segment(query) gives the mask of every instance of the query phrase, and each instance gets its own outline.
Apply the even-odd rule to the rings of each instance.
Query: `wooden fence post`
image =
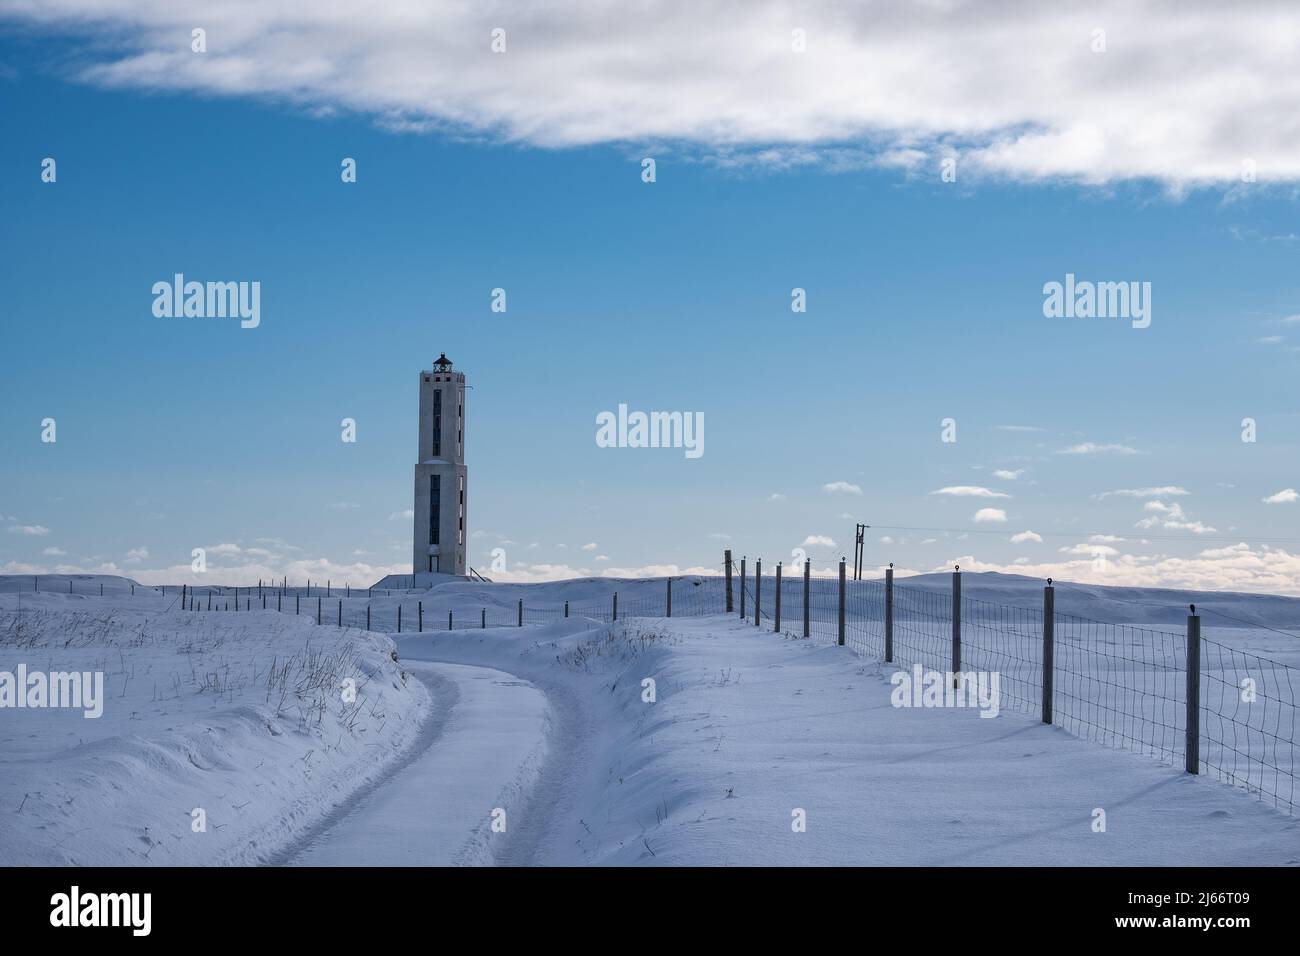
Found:
[[[1196,615],[1195,606],[1193,603],[1190,607],[1191,612],[1187,620],[1187,647],[1186,656],[1187,672],[1186,695],[1186,769],[1188,773],[1199,774],[1200,657],[1201,640],[1200,635],[1200,618]]]
[[[961,584],[960,569],[958,564],[953,572],[952,583],[952,666],[954,688],[960,689],[961,653]]]
[[[1054,641],[1054,588],[1050,577],[1044,591],[1043,620],[1042,682],[1041,721],[1050,725],[1053,721]]]
[[[670,618],[672,617],[672,580],[670,576],[666,580],[666,616]]]
[[[886,571],[885,586],[885,662],[893,662],[893,565],[891,561]]]
[[[517,626],[522,628],[523,620],[523,603],[522,598],[518,599],[517,612]]]
[[[839,564],[839,588],[838,611],[838,638],[837,643],[840,647],[845,645],[845,622],[846,562],[843,555]]]
[[[782,576],[782,564],[779,560],[776,567],[775,586],[775,603],[774,607],[775,613],[774,633],[780,633],[781,625],[781,598]]]
[[[761,559],[756,559],[755,566],[754,611],[755,619],[754,623],[756,627],[760,626],[761,572]]]
[[[730,549],[725,549],[724,555],[725,595],[725,610],[728,614],[733,612],[732,557]]]
[[[806,638],[810,637],[810,560],[805,558],[804,570],[803,611],[803,636]]]
[[[740,592],[739,615],[742,621],[746,615],[746,590],[747,584],[746,557],[742,556],[740,568]]]

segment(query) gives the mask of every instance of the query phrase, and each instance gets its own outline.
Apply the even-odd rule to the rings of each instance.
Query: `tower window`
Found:
[[[433,457],[440,457],[441,453],[441,422],[442,400],[442,389],[434,390],[433,403],[433,427],[432,450]]]
[[[440,501],[440,476],[434,474],[430,479],[429,538],[429,543],[433,545],[439,544]]]

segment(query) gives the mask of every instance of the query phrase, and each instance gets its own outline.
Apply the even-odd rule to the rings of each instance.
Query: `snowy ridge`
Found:
[[[22,662],[48,670],[104,672],[106,693],[102,718],[86,720],[80,711],[48,708],[0,710],[0,806],[0,847],[7,862],[26,864],[243,864],[260,862],[397,759],[413,739],[431,702],[422,683],[406,679],[392,641],[382,635],[313,625],[306,619],[261,612],[239,615],[196,615],[132,602],[26,594],[19,613],[13,595],[0,596],[0,671]],[[355,701],[344,701],[343,681],[355,681]]]

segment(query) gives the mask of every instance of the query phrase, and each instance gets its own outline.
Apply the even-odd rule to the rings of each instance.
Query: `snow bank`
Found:
[[[71,709],[0,709],[0,855],[6,864],[238,864],[260,862],[279,850],[359,787],[381,775],[415,739],[431,705],[426,687],[404,673],[391,640],[379,634],[314,625],[310,619],[267,612],[184,613],[161,599],[42,593],[0,596],[0,671],[28,670],[102,672],[105,684],[104,716],[92,720]]]

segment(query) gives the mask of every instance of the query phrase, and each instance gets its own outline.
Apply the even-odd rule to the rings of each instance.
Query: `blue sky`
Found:
[[[1298,591],[1300,501],[1264,499],[1300,486],[1300,332],[1295,199],[1285,186],[1171,188],[1157,177],[1101,182],[985,175],[940,182],[937,167],[735,156],[667,136],[556,143],[432,125],[401,132],[362,109],[332,109],[263,94],[97,82],[84,71],[102,54],[77,26],[36,30],[11,20],[0,34],[5,373],[0,386],[0,572],[116,569],[144,580],[177,580],[198,546],[230,582],[282,574],[367,583],[389,570],[408,570],[417,373],[444,351],[467,373],[470,563],[483,567],[499,545],[518,579],[719,566],[723,547],[774,562],[802,546],[821,568],[850,551],[854,521],[872,524],[868,566],[992,568],[1090,581]],[[193,279],[261,281],[261,326],[242,330],[235,320],[154,317],[150,287],[179,271]],[[635,409],[703,412],[706,454],[690,461],[677,449],[598,449],[594,417],[623,403]],[[1134,330],[1125,319],[1045,319],[1042,286],[1065,278],[1152,283],[1152,326]],[[357,444],[339,442],[341,418],[357,419]],[[358,182],[340,182],[341,158],[357,159]],[[807,313],[790,312],[791,288],[807,289]],[[641,182],[641,157],[657,158],[657,182]],[[507,289],[508,312],[489,310],[492,288]],[[57,183],[41,182],[42,158],[57,159]],[[40,441],[45,417],[57,419],[58,442]],[[1257,420],[1258,441],[1241,441],[1242,418]],[[957,442],[940,441],[943,418],[956,419]],[[974,520],[982,508],[1000,509],[1006,520]]]

